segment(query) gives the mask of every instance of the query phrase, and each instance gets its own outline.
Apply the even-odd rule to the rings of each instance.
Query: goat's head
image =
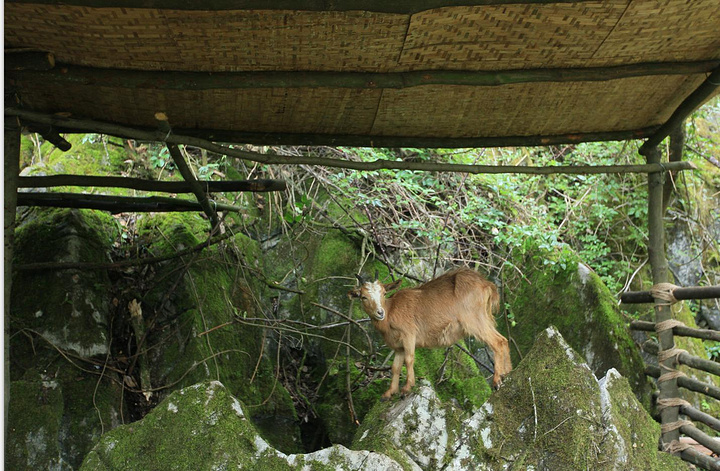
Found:
[[[385,320],[386,312],[383,306],[383,302],[386,292],[394,289],[398,287],[402,281],[401,279],[388,284],[384,284],[379,281],[376,272],[375,281],[365,281],[361,276],[356,275],[358,282],[358,287],[348,292],[349,298],[360,298],[364,311],[373,319],[377,321]]]

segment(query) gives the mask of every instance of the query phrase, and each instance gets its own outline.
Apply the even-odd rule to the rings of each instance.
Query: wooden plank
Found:
[[[150,71],[119,69],[105,69],[64,64],[59,64],[54,69],[45,71],[23,70],[12,72],[12,77],[19,81],[32,80],[52,81],[63,84],[141,89],[174,90],[228,90],[252,88],[341,88],[364,89],[401,89],[424,85],[448,85],[493,86],[541,82],[572,82],[605,81],[632,77],[656,75],[687,75],[709,73],[720,65],[720,61],[645,63],[606,67],[529,69],[490,71],[436,70],[383,73],[290,71],[266,72],[194,72]]]

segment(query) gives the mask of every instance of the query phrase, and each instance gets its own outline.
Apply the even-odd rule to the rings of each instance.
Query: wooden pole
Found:
[[[653,76],[686,75],[708,73],[720,65],[720,61],[642,63],[604,67],[525,69],[499,70],[495,71],[429,70],[378,73],[372,72],[275,71],[271,72],[224,72],[148,71],[124,69],[109,69],[60,64],[55,69],[44,71],[13,71],[11,77],[21,82],[48,82],[71,86],[81,85],[153,90],[229,90],[259,88],[340,88],[363,89],[402,89],[425,85],[493,86],[528,83],[549,82],[577,82],[604,81],[641,76]]]
[[[188,183],[184,181],[158,181],[126,177],[89,176],[61,174],[59,175],[37,176],[21,176],[19,180],[19,188],[43,188],[68,186],[77,187],[120,188],[128,188],[142,191],[174,193],[191,193],[192,191]],[[284,191],[287,187],[286,182],[279,180],[256,179],[254,180],[222,181],[197,181],[209,192],[265,192]]]
[[[720,332],[718,331],[707,329],[696,329],[683,326],[675,326],[673,329],[674,335],[697,338],[716,341],[720,342]],[[629,326],[633,330],[637,330],[651,332],[655,331],[655,322],[639,321],[632,321]]]
[[[264,0],[206,0],[201,2],[191,1],[163,0],[63,0],[6,0],[6,3],[31,3],[55,5],[69,5],[86,7],[107,8],[113,7],[122,8],[146,8],[180,10],[195,10],[212,11],[235,10],[289,10],[312,11],[367,11],[408,15],[431,9],[453,6],[481,6],[509,4],[531,4],[540,5],[550,3],[576,3],[578,0],[401,0],[397,1],[377,0],[278,0],[271,2]]]
[[[648,249],[653,281],[655,285],[668,282],[668,266],[665,251],[664,224],[663,219],[663,173],[649,173],[648,178],[648,220],[649,238]],[[659,392],[659,399],[670,399],[679,397],[677,378],[672,378],[658,382]],[[672,319],[671,307],[668,302],[655,298],[655,323]],[[674,348],[673,329],[668,329],[658,333],[660,351],[665,351]],[[661,412],[661,421],[663,425],[677,422],[679,415],[679,407],[665,407]],[[648,164],[660,164],[661,154],[657,147],[645,148],[645,155]],[[662,441],[666,444],[679,440],[679,430],[676,429],[662,434]],[[673,359],[669,358],[660,364],[665,373],[673,371]]]
[[[18,116],[31,122],[47,123],[71,128],[78,132],[94,132],[141,140],[166,142],[189,145],[231,157],[271,165],[316,165],[328,167],[371,171],[383,169],[440,172],[456,172],[478,174],[609,174],[662,172],[666,170],[683,170],[696,168],[693,164],[687,161],[661,164],[657,163],[640,165],[576,166],[540,167],[477,165],[385,160],[381,159],[371,162],[365,162],[308,156],[284,156],[273,154],[261,154],[228,147],[200,138],[174,133],[168,134],[157,131],[153,132],[91,120],[82,120],[10,108],[5,108],[5,116]],[[552,142],[543,142],[536,145],[550,145]]]
[[[10,395],[10,341],[9,332],[10,306],[12,282],[12,264],[14,239],[17,189],[19,173],[20,145],[20,127],[17,119],[6,119],[4,126],[4,408],[4,429],[6,438],[8,433],[7,424],[8,410]]]
[[[672,291],[672,295],[678,300],[705,299],[720,298],[720,285],[714,286],[690,287],[677,287]],[[626,292],[621,295],[621,302],[627,304],[650,303],[655,301],[650,291],[639,291],[637,292]]]
[[[74,193],[50,193],[20,192],[17,197],[17,206],[57,207],[64,208],[81,208],[108,211],[114,214],[126,212],[171,212],[204,211],[198,202],[184,199],[154,196],[148,197],[131,197]],[[223,211],[243,212],[245,209],[237,206],[220,203],[212,203],[218,210]]]
[[[712,72],[702,84],[685,99],[671,116],[641,147],[639,151],[642,155],[648,155],[654,147],[658,146],[676,127],[682,126],[686,118],[699,106],[715,93],[720,85],[720,66]]]
[[[219,229],[219,219],[215,209],[213,209],[205,191],[202,186],[198,181],[186,162],[178,146],[172,143],[166,142],[167,147],[180,173],[189,185],[197,200],[203,210],[208,217],[211,223],[211,233]],[[154,115],[157,120],[161,131],[170,135],[172,131],[166,114],[158,112]]]
[[[648,138],[657,130],[658,126],[640,129],[619,131],[582,133],[559,135],[483,137],[444,138],[409,136],[330,135],[324,134],[271,133],[228,131],[200,129],[174,129],[174,133],[169,137],[158,131],[134,128],[88,119],[78,119],[6,107],[5,114],[9,116],[18,116],[29,122],[54,124],[59,132],[76,133],[95,132],[133,139],[192,145],[212,151],[218,152],[200,144],[208,141],[268,145],[320,145],[374,147],[414,147],[447,148],[542,146],[597,141],[613,141]]]

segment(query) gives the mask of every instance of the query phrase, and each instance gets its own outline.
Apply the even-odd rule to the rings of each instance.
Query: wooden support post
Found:
[[[208,217],[211,223],[211,234],[219,229],[219,219],[216,212],[212,207],[205,191],[194,175],[185,161],[178,146],[172,143],[166,142],[169,151],[178,169],[185,180],[190,186],[204,212]],[[155,114],[155,118],[158,120],[161,131],[165,132],[169,135],[172,131],[166,114],[160,112]]]
[[[653,281],[655,285],[668,282],[668,266],[665,251],[665,245],[663,215],[663,173],[648,173],[648,220],[649,238],[648,251]],[[679,390],[676,377],[658,382],[659,392],[659,399],[679,398]],[[655,298],[655,322],[659,323],[673,318],[669,302]],[[673,329],[669,329],[657,333],[661,352],[674,348]],[[670,424],[678,421],[679,407],[665,407],[661,413],[661,421],[663,425]],[[643,150],[648,164],[655,163],[660,163],[661,153],[657,147],[650,147]],[[662,434],[662,443],[667,444],[679,440],[679,428]],[[663,374],[673,371],[673,359],[669,358],[661,363],[661,370]]]
[[[4,297],[5,301],[4,309],[4,429],[7,437],[7,422],[10,393],[10,342],[9,333],[10,301],[12,281],[12,267],[17,191],[19,174],[20,138],[20,127],[16,118],[6,118],[4,126]]]

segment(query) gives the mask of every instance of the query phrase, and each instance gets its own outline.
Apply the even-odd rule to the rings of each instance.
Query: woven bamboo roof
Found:
[[[156,128],[155,112],[166,112],[174,131],[229,142],[411,146],[452,146],[513,145],[647,137],[656,132],[720,65],[720,0],[490,1],[412,0],[394,2],[377,0],[298,1],[216,0],[129,0],[5,0],[6,86],[16,92],[23,109],[145,128]],[[48,67],[33,65],[25,59],[32,52],[51,53]]]

